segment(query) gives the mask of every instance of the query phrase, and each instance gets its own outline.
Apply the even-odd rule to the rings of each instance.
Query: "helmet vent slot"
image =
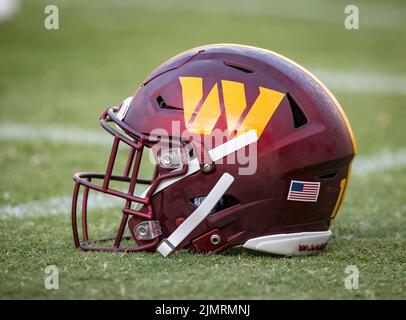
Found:
[[[240,203],[234,196],[230,195],[223,195],[223,197],[221,197],[219,201],[209,214],[213,214],[215,213],[234,206],[239,204]],[[201,197],[196,197],[191,199],[190,201],[197,207],[205,200],[206,196],[199,196]]]
[[[235,69],[245,73],[251,73],[255,72],[255,70],[242,65],[227,61],[223,61],[223,63],[227,66]]]
[[[336,171],[334,172],[329,173],[319,176],[318,178],[321,180],[331,179],[335,177],[336,176],[338,172]]]
[[[162,97],[163,96],[158,96],[156,99],[156,100],[158,104],[161,109],[170,109],[177,110],[181,110],[183,109],[174,106],[168,105]]]
[[[308,123],[308,120],[303,112],[297,103],[289,93],[287,93],[287,97],[289,102],[292,114],[294,125],[295,128],[299,128],[303,126]]]

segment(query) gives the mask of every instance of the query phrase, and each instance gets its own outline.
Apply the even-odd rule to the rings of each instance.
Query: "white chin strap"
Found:
[[[224,173],[202,203],[168,238],[162,240],[160,244],[158,245],[157,250],[162,256],[166,257],[175,250],[178,245],[207,217],[218,202],[233,182],[234,181],[234,177],[228,173]]]

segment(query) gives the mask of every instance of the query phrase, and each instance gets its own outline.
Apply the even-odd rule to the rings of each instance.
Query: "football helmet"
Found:
[[[350,175],[351,163],[356,153],[356,144],[348,119],[335,97],[314,75],[296,63],[279,54],[260,48],[230,44],[202,46],[179,54],[161,65],[145,79],[134,94],[116,106],[108,108],[99,119],[101,126],[114,137],[105,173],[78,173],[73,176],[75,182],[72,207],[73,238],[76,246],[84,250],[137,252],[142,251],[156,251],[166,257],[176,249],[185,249],[199,253],[213,252],[217,253],[238,246],[274,254],[288,255],[305,254],[324,249],[331,234],[330,227],[344,198]],[[113,237],[90,238],[88,227],[88,207],[89,193],[103,193],[120,200],[115,202],[117,225]],[[128,147],[123,173],[116,174],[114,170],[120,150],[119,145]],[[146,168],[152,169],[150,177],[143,177]]]

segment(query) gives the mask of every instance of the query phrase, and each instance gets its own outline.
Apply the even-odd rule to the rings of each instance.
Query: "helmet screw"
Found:
[[[165,167],[172,165],[172,158],[170,154],[167,153],[163,155],[161,159],[161,164]]]
[[[143,225],[141,225],[137,227],[136,231],[136,235],[140,238],[142,238],[146,236],[148,232],[147,227]]]
[[[214,165],[210,163],[206,163],[202,165],[201,170],[205,173],[211,173],[209,172],[213,171],[214,167]]]
[[[216,234],[213,234],[210,238],[211,243],[215,245],[219,244],[221,240],[220,236]]]

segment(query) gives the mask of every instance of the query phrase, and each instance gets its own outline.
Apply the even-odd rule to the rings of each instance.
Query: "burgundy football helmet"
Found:
[[[217,253],[236,246],[282,255],[305,254],[324,249],[331,232],[329,228],[343,200],[350,174],[351,163],[356,153],[355,140],[347,118],[335,97],[314,75],[289,59],[270,51],[248,46],[223,44],[199,47],[182,53],[164,63],[148,76],[134,94],[115,107],[108,108],[100,117],[100,124],[114,137],[106,173],[78,173],[74,175],[75,184],[72,207],[72,223],[75,246],[85,250],[137,252],[142,251],[157,251],[165,257],[175,250],[184,248],[197,253],[213,252]],[[90,190],[100,192],[120,200],[118,204],[116,234],[112,237],[91,239],[88,229],[88,202]],[[128,145],[129,152],[122,175],[113,173],[120,144]],[[149,178],[141,177],[148,165],[140,165],[146,160],[154,170]],[[79,226],[77,216],[79,198],[81,216]],[[125,189],[112,187],[119,182],[126,185]],[[138,186],[144,186],[144,191],[138,191]]]

